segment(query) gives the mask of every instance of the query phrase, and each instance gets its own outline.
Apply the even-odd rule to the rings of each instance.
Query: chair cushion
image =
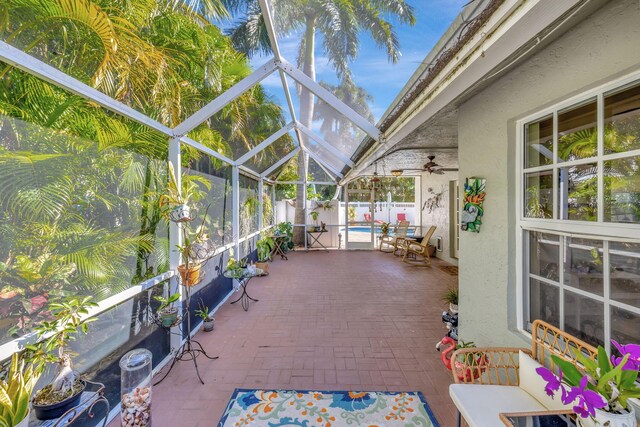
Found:
[[[559,394],[553,398],[547,395],[544,390],[546,383],[537,373],[536,369],[543,366],[541,364],[522,351],[519,352],[519,386],[529,394],[550,410],[559,410],[572,409],[572,405],[565,405],[561,402]]]
[[[485,385],[475,384],[452,384],[449,388],[450,397],[470,427],[496,427],[503,424],[499,417],[499,413],[506,413],[532,411],[544,411],[548,409],[520,387],[516,386]]]

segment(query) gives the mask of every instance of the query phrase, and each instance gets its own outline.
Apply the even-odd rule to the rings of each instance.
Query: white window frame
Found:
[[[529,247],[524,231],[537,231],[563,236],[582,237],[603,241],[603,263],[608,266],[609,241],[640,242],[640,224],[609,223],[603,221],[604,203],[603,178],[603,161],[640,155],[640,150],[608,154],[603,154],[604,124],[604,99],[605,95],[640,82],[640,69],[576,95],[522,118],[516,120],[516,175],[515,179],[516,191],[516,266],[517,330],[526,336],[530,336],[525,320],[530,308],[528,297],[529,259]],[[557,188],[554,186],[553,218],[548,219],[530,218],[525,217],[524,206],[525,197],[524,184],[524,174],[540,170],[554,170],[554,185],[560,168],[576,164],[594,163],[598,164],[598,180],[597,221],[585,221],[557,219]],[[537,167],[524,168],[524,153],[526,149],[525,125],[549,116],[553,118],[554,157],[557,158],[557,145],[558,111],[577,106],[595,98],[597,102],[598,155],[592,158]],[[590,293],[571,288],[571,292],[604,302],[604,331],[605,346],[608,352],[610,344],[610,307],[614,306],[640,314],[640,309],[609,299],[608,272],[605,268],[603,272],[604,289],[602,297],[596,297]],[[565,285],[562,277],[563,265],[559,264],[559,293],[560,321],[563,325],[563,298]],[[560,238],[560,258],[564,253],[564,239]],[[545,283],[549,281],[533,277]]]

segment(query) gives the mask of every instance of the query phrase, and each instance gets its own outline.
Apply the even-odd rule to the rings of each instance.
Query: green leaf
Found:
[[[574,364],[566,360],[554,355],[551,356],[554,363],[559,366],[563,373],[563,377],[566,382],[571,386],[578,386],[580,382],[584,375],[578,370]]]
[[[602,346],[598,346],[598,354],[597,359],[600,370],[600,374],[601,376],[607,373],[611,370],[612,366],[608,356],[605,350]]]

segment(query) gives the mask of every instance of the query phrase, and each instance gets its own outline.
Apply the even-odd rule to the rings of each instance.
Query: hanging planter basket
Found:
[[[190,265],[188,269],[185,264],[178,266],[178,270],[181,276],[182,282],[183,285],[192,287],[193,286],[198,285],[201,279],[200,275],[200,271],[203,264],[199,264]]]
[[[181,204],[172,209],[169,216],[171,221],[179,223],[182,222],[187,222],[192,220],[191,215],[191,211],[189,205],[185,204]]]

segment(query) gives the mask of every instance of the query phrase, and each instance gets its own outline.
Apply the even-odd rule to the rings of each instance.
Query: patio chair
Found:
[[[369,213],[365,213],[364,216],[364,221],[367,222],[371,223],[371,214]],[[378,224],[382,224],[384,222],[381,220],[374,220],[374,223]]]
[[[409,221],[402,221],[393,228],[393,235],[383,235],[380,239],[379,251],[383,252],[394,253],[397,249],[397,239],[406,237],[409,227]],[[390,247],[384,251],[383,246]],[[393,250],[389,249],[393,246]]]
[[[405,245],[402,248],[404,254],[402,261],[409,264],[431,266],[430,255],[430,250],[429,241],[436,229],[436,226],[432,225],[427,231],[420,244],[404,239],[399,243]],[[410,255],[416,258],[411,261],[409,258]],[[422,260],[419,260],[418,257],[422,257]]]

